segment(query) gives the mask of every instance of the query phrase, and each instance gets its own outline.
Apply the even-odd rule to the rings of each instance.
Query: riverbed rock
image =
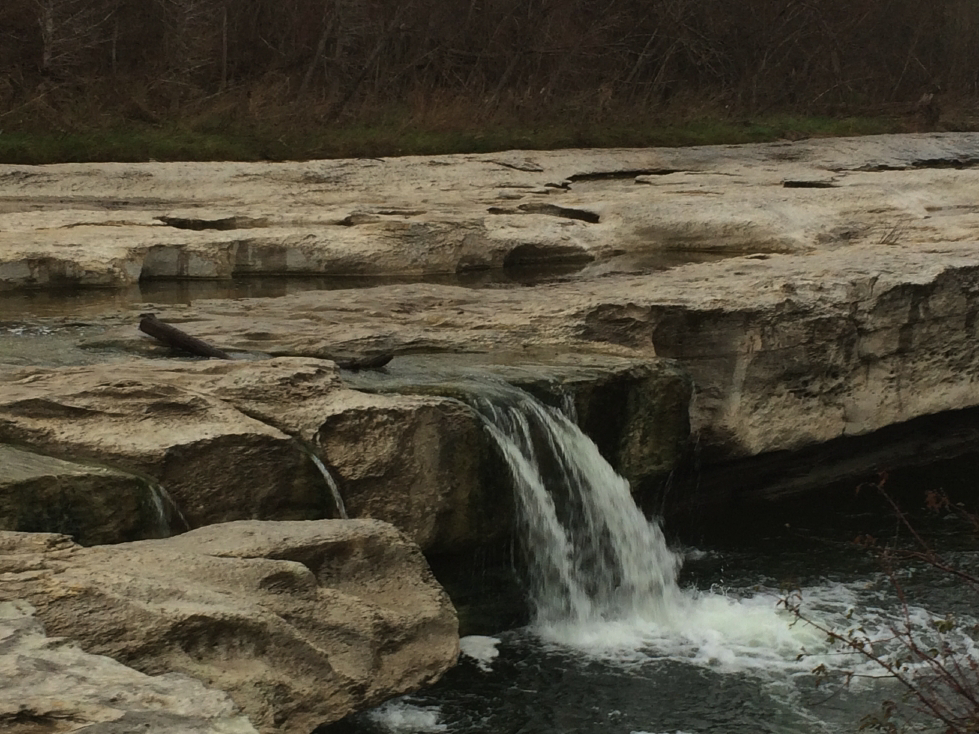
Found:
[[[72,535],[82,546],[168,536],[180,522],[174,507],[161,488],[146,479],[103,466],[78,464],[0,444],[0,530],[35,532],[57,532]]]
[[[800,449],[977,404],[976,311],[979,228],[974,192],[979,186],[979,133],[889,136],[679,149],[533,152],[277,164],[120,164],[101,166],[10,167],[0,181],[1,238],[6,266],[58,257],[104,275],[112,262],[138,262],[141,273],[149,249],[151,275],[233,276],[243,243],[262,241],[265,260],[245,248],[241,267],[252,273],[442,273],[536,262],[577,262],[581,270],[531,287],[469,288],[429,283],[159,307],[160,316],[228,349],[278,356],[329,358],[338,354],[506,353],[536,352],[598,354],[639,360],[668,357],[688,371],[696,385],[690,423],[704,462],[713,463]],[[128,349],[110,330],[132,319],[126,314],[88,322],[103,333],[86,340],[92,349]],[[42,276],[3,276],[10,287]],[[195,266],[212,256],[228,266]],[[104,276],[122,284],[129,276]]]
[[[434,681],[455,662],[458,651],[457,618],[443,590],[433,579],[418,548],[387,523],[369,520],[344,521],[327,520],[300,522],[236,522],[199,529],[174,538],[86,548],[75,545],[66,536],[0,532],[0,601],[27,600],[50,635],[71,636],[88,654],[105,655],[152,677],[177,672],[199,679],[211,688],[227,692],[260,731],[308,733],[319,725]]]
[[[4,371],[0,377],[0,440],[27,445],[67,460],[78,459],[101,463],[150,476],[167,490],[191,526],[248,518],[277,519],[310,519],[328,516],[331,503],[322,478],[312,461],[288,434],[248,416],[223,401],[176,380],[167,363],[132,361],[119,365],[97,365],[59,369],[33,369]]]
[[[393,524],[427,551],[445,551],[479,544],[506,532],[507,525],[494,521],[494,511],[507,514],[511,503],[508,489],[489,483],[490,446],[473,411],[456,400],[437,395],[370,394],[347,387],[333,362],[307,358],[279,358],[252,362],[217,361],[172,367],[159,377],[221,399],[246,414],[297,438],[304,447],[322,460],[337,482],[349,516],[381,519]]]
[[[203,734],[258,734],[256,730],[226,693],[204,686],[200,681],[177,673],[149,676],[106,657],[85,652],[69,639],[47,636],[31,605],[22,600],[0,602],[0,728],[8,734],[44,734],[82,730],[96,734],[127,734],[138,731],[151,731],[155,734],[184,734],[191,731]]]
[[[674,361],[648,357],[632,358],[588,351],[536,350],[527,348],[518,351],[496,350],[486,353],[409,355],[401,356],[382,374],[347,375],[345,379],[353,386],[386,395],[408,393],[440,395],[468,402],[499,381],[529,392],[542,402],[570,415],[597,445],[605,458],[632,483],[634,490],[660,483],[677,463],[689,437],[689,406],[693,388],[688,374]]]
[[[695,391],[690,424],[703,449],[716,460],[801,448],[843,436],[864,434],[920,416],[979,404],[979,344],[975,314],[979,309],[979,242],[872,244],[806,254],[732,258],[720,262],[693,264],[643,276],[610,276],[592,281],[545,284],[529,289],[472,289],[424,284],[337,292],[310,292],[276,299],[211,302],[166,310],[192,324],[197,333],[235,348],[315,356],[326,347],[411,352],[582,352],[642,358],[666,357],[675,360],[694,377]],[[254,340],[255,330],[280,337]]]
[[[310,457],[317,456],[336,480],[349,515],[390,521],[428,551],[473,546],[504,534],[508,526],[495,521],[513,505],[507,487],[492,486],[491,447],[474,412],[455,399],[434,395],[369,394],[345,387],[333,362],[307,358],[279,358],[253,361],[215,360],[141,360],[66,368],[0,370],[0,436],[61,456],[61,460],[10,450],[20,461],[0,467],[0,477],[11,475],[5,497],[7,529],[69,532],[84,544],[163,536],[192,527],[240,519],[314,519],[339,513],[325,477]],[[61,500],[66,480],[47,478],[55,469],[63,476],[72,469],[71,502]],[[119,501],[116,484],[123,480],[141,489],[126,502]],[[94,469],[84,472],[69,459],[110,464],[123,470]],[[55,495],[38,495],[38,482],[50,486]],[[30,478],[17,468],[31,458]]]

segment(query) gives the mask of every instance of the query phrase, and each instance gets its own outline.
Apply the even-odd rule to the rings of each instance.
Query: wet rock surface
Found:
[[[844,252],[733,258],[717,263],[692,264],[653,276],[611,276],[583,283],[556,283],[528,289],[474,290],[430,285],[396,286],[355,291],[313,292],[275,299],[201,303],[188,307],[169,307],[164,314],[223,348],[316,356],[339,350],[409,354],[421,351],[523,354],[568,352],[648,359],[667,357],[678,362],[693,378],[696,395],[691,414],[692,429],[717,459],[795,449],[842,436],[865,434],[922,415],[975,405],[979,355],[976,336],[979,242],[955,242],[942,244],[849,246]]]
[[[979,181],[979,135],[938,134],[807,141],[771,145],[625,151],[567,151],[284,164],[164,164],[17,168],[4,177],[9,236],[31,248],[59,232],[92,238],[57,250],[66,257],[98,257],[116,236],[136,253],[141,237],[117,222],[99,224],[99,217],[123,217],[144,210],[158,230],[182,237],[192,257],[241,259],[214,238],[272,236],[282,228],[309,227],[296,246],[342,257],[310,267],[317,272],[368,272],[341,259],[362,257],[376,273],[420,274],[497,265],[550,252],[563,258],[573,249],[590,260],[577,274],[531,287],[477,289],[427,283],[338,291],[312,291],[268,299],[199,301],[156,308],[161,319],[238,356],[297,356],[332,359],[427,353],[531,355],[576,353],[646,360],[668,357],[690,373],[696,386],[690,425],[708,463],[793,450],[976,404],[975,304],[979,219],[972,195]],[[122,352],[160,356],[161,350],[134,335],[132,312],[84,320],[88,333],[71,341],[72,359],[116,359]],[[724,257],[657,270],[650,258],[680,251],[693,260],[707,252]],[[287,255],[267,272],[307,272],[308,256]],[[189,271],[182,265],[170,275],[233,274],[233,269]],[[87,177],[86,198],[76,193],[81,176]]]
[[[109,308],[65,308],[56,316],[4,316],[0,324],[0,441],[41,453],[29,482],[53,483],[62,498],[84,495],[90,473],[57,461],[107,464],[119,470],[97,477],[132,504],[145,495],[127,477],[144,476],[165,486],[191,526],[254,518],[317,519],[338,513],[314,455],[336,479],[352,516],[386,519],[449,567],[465,552],[498,544],[509,528],[512,498],[492,478],[502,474],[460,381],[504,379],[571,413],[637,489],[655,488],[692,446],[694,484],[717,494],[800,492],[939,450],[953,457],[974,451],[979,372],[979,134],[942,134],[670,150],[515,152],[486,155],[272,164],[136,164],[0,166],[0,302],[28,303],[63,285],[125,288]],[[181,670],[230,692],[260,729],[303,730],[436,677],[454,655],[452,621],[417,565],[417,550],[386,525],[316,521],[333,540],[274,541],[254,522],[211,526],[171,539],[87,550],[50,536],[8,536],[0,593],[30,599],[50,634],[68,634],[147,673]],[[127,292],[169,279],[194,280],[321,275],[421,279],[449,273],[456,284],[421,282],[342,290],[282,291],[283,297],[130,305]],[[138,314],[147,311],[230,354],[231,361],[188,361],[137,333]],[[382,370],[353,373],[336,364],[393,354]],[[0,486],[0,503],[25,495],[20,475]],[[522,281],[514,274],[530,266],[546,268],[544,277]],[[507,278],[476,281],[460,287],[472,273],[496,271]],[[942,424],[956,410],[951,433]]]
[[[67,716],[95,721],[138,720],[142,689],[158,687],[160,716],[231,716],[235,711],[217,691],[225,691],[261,732],[307,732],[322,724],[435,680],[454,663],[458,652],[457,618],[442,588],[434,581],[418,548],[390,526],[375,520],[324,522],[246,522],[215,525],[168,539],[82,549],[65,536],[0,532],[0,601],[27,600],[50,636],[70,635],[88,655],[72,651],[67,662],[52,661],[51,666],[64,666],[72,686],[103,684],[107,695],[118,679],[136,681],[118,715],[86,700],[45,701],[42,690],[18,703],[25,708],[13,709],[10,700],[19,683],[12,679],[1,695],[0,717],[15,717],[32,706],[43,717]],[[22,617],[4,644],[50,647]],[[155,680],[91,655],[107,655]],[[234,719],[228,731],[249,731],[247,723]],[[27,663],[5,653],[0,664]],[[194,676],[212,690],[172,673]]]
[[[0,440],[17,442],[60,458],[45,459],[61,473],[53,478],[40,466],[29,484],[13,477],[0,496],[8,510],[8,529],[71,532],[84,544],[160,536],[207,524],[242,519],[313,519],[338,515],[327,481],[311,457],[318,457],[337,484],[349,515],[390,521],[428,551],[445,552],[500,540],[508,531],[513,502],[492,446],[475,411],[463,402],[486,379],[505,379],[524,386],[553,404],[563,391],[574,398],[585,426],[637,484],[669,472],[687,435],[688,382],[675,367],[594,355],[590,358],[551,355],[549,364],[523,355],[521,361],[472,359],[406,358],[382,372],[344,373],[328,360],[284,357],[258,360],[138,360],[72,367],[0,369]],[[71,473],[70,482],[61,475],[77,460],[112,465],[116,470],[98,469],[91,494],[84,493],[88,474]],[[42,509],[35,490],[41,485],[52,488]],[[459,384],[460,371],[468,371],[469,385]],[[161,496],[167,501],[162,508],[151,503]],[[125,479],[117,493],[109,489]]]

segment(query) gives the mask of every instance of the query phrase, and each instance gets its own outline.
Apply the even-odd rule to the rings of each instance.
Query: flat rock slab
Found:
[[[930,134],[677,149],[585,150],[279,163],[213,163],[67,164],[48,166],[0,166],[0,290],[24,287],[121,286],[152,278],[224,279],[253,275],[419,275],[532,265],[588,264],[584,277],[609,271],[642,270],[669,251],[739,254],[762,252],[795,253],[881,242],[947,242],[979,239],[979,215],[972,193],[979,184],[979,134]]]
[[[31,605],[23,601],[0,602],[0,728],[8,734],[44,734],[83,730],[92,734],[127,734],[144,731],[160,734],[258,734],[256,730],[229,696],[185,675],[173,673],[152,676],[139,672],[105,656],[87,653],[69,639],[47,636]]]
[[[212,688],[227,692],[260,731],[308,733],[317,726],[436,680],[456,660],[458,649],[457,619],[448,597],[432,577],[418,548],[388,524],[372,520],[322,522],[242,522],[210,526],[174,538],[88,548],[77,546],[64,536],[0,532],[0,601],[27,600],[50,635],[70,636],[88,653],[106,656],[151,676],[177,672],[199,679]]]

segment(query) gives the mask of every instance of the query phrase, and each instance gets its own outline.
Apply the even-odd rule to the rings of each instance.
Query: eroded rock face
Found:
[[[168,536],[174,528],[184,529],[174,507],[162,489],[146,479],[103,466],[77,464],[0,444],[0,530],[35,532],[59,532],[72,535],[82,546]]]
[[[974,192],[979,184],[979,134],[943,134],[808,141],[767,145],[631,151],[566,151],[283,164],[150,164],[139,166],[16,167],[0,194],[3,267],[59,257],[99,281],[129,282],[117,272],[120,262],[137,262],[155,276],[228,277],[236,272],[438,273],[509,264],[572,261],[584,265],[576,275],[531,288],[475,289],[429,284],[299,294],[277,299],[203,302],[160,309],[160,316],[227,350],[317,358],[366,353],[584,353],[643,360],[668,356],[691,374],[696,385],[690,423],[706,462],[720,462],[811,447],[840,437],[864,435],[923,416],[977,405],[976,303],[979,230]],[[104,333],[87,338],[88,348],[127,349],[133,344],[131,315],[95,320]],[[303,425],[299,433],[269,419],[280,431],[314,440],[320,424],[258,400],[254,412]],[[334,446],[330,450],[349,466],[362,462]],[[342,421],[331,417],[339,427],[361,420],[358,406]],[[41,275],[9,275],[8,287]],[[655,424],[634,431],[637,447]],[[599,414],[580,411],[586,423]]]
[[[506,520],[512,516],[512,500],[508,485],[492,481],[490,467],[493,460],[490,444],[472,410],[455,401],[434,397],[365,395],[324,415],[314,441],[336,472],[350,516],[382,518],[409,533],[426,551],[443,552],[479,544],[508,534],[510,525]]]
[[[309,456],[316,454],[338,483],[350,516],[389,520],[426,549],[448,550],[475,545],[507,533],[507,525],[494,520],[493,510],[510,507],[509,488],[493,485],[503,496],[494,496],[488,487],[490,451],[476,414],[458,401],[436,395],[366,394],[343,386],[333,362],[303,358],[283,358],[255,361],[131,361],[117,364],[47,369],[16,369],[0,373],[0,436],[70,459],[87,459],[145,474],[163,486],[182,514],[171,531],[239,519],[314,519],[337,514],[326,480]],[[167,535],[157,515],[121,512],[113,482],[125,480],[134,485],[129,504],[151,499],[152,484],[114,470],[92,469],[101,477],[86,495],[78,467],[72,475],[73,508],[67,520],[57,513],[58,503],[38,504],[37,486],[50,484],[58,498],[64,481],[47,477],[55,469],[63,475],[73,464],[53,458],[33,470],[31,484],[13,476],[6,492],[8,529],[68,531],[85,544]],[[16,518],[36,519],[26,525]]]
[[[0,601],[24,599],[34,606],[48,634],[71,636],[88,653],[108,656],[150,676],[176,672],[192,676],[226,692],[262,732],[310,732],[316,726],[434,681],[455,662],[458,651],[457,619],[447,596],[433,579],[418,548],[388,524],[371,520],[322,522],[240,522],[209,526],[174,538],[88,548],[77,546],[64,536],[0,532]]]
[[[257,734],[256,730],[226,693],[205,686],[199,681],[177,673],[149,676],[106,657],[85,652],[75,643],[62,638],[48,638],[31,605],[23,601],[0,602],[0,728],[9,734],[46,734],[80,730],[101,734],[128,734],[139,731],[150,731],[160,734],[184,734],[191,731],[203,734]]]
[[[260,342],[265,351],[315,355],[328,344],[335,348],[413,351],[421,347],[433,351],[600,353],[639,359],[665,356],[678,362],[695,380],[690,428],[717,459],[796,449],[846,435],[864,434],[923,415],[979,404],[979,342],[975,315],[979,310],[979,244],[973,241],[942,244],[864,245],[804,255],[753,256],[690,265],[644,276],[611,276],[588,283],[558,283],[527,289],[474,290],[434,285],[396,286],[345,292],[312,292],[276,299],[213,303],[172,309],[172,314],[187,321],[197,333],[230,348],[258,349],[253,329],[283,337]]]

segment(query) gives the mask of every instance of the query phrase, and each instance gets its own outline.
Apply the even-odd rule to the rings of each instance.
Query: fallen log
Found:
[[[161,321],[152,313],[140,314],[139,330],[173,348],[198,356],[221,359],[232,359],[227,353],[205,342]]]
[[[342,369],[353,371],[357,371],[363,369],[379,369],[389,363],[393,357],[393,353],[383,353],[371,356],[348,358],[342,358],[334,357],[333,361]]]

